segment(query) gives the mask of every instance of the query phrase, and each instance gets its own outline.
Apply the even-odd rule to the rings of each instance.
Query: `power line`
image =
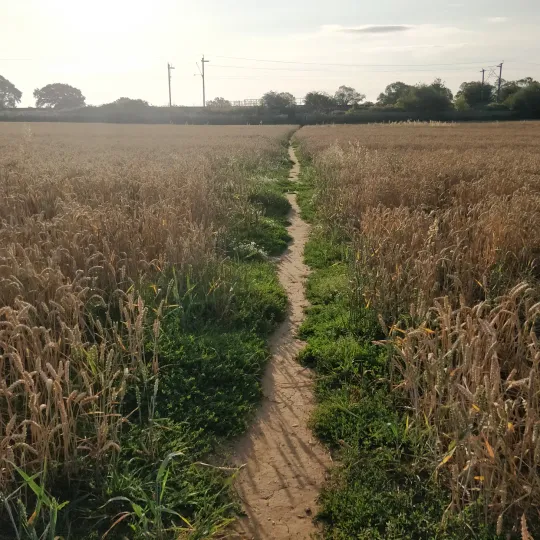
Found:
[[[482,64],[491,63],[492,61],[457,62],[449,63],[434,63],[412,64],[355,64],[333,63],[310,62],[298,61],[270,60],[240,57],[224,56],[216,55],[217,58],[240,60],[259,62],[291,64],[316,65],[327,66],[358,67],[411,67],[444,66],[467,65]]]
[[[214,67],[222,68],[252,70],[275,71],[307,72],[316,73],[342,73],[344,70],[333,70],[311,69],[283,68],[258,67],[254,66],[245,66],[231,65],[213,64]],[[404,73],[427,72],[461,71],[464,71],[464,68],[440,68],[436,69],[411,69],[401,70],[397,69],[391,70],[363,70],[362,73]]]

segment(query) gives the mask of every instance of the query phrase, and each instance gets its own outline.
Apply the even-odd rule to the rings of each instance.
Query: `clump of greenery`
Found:
[[[300,210],[302,219],[310,223],[313,223],[315,216],[315,208],[316,204],[315,197],[315,188],[316,172],[314,166],[302,155],[302,149],[294,140],[295,151],[298,158],[302,163],[299,180],[295,185],[295,189],[297,193],[297,200]]]
[[[290,182],[282,178],[274,180],[259,176],[255,181],[248,199],[253,209],[249,212],[243,212],[239,215],[235,225],[230,230],[227,240],[227,250],[231,255],[244,260],[263,260],[268,256],[277,256],[285,249],[291,239],[287,231],[288,223],[287,219],[291,206],[284,194],[289,188]]]
[[[273,256],[279,255],[286,247],[291,238],[287,232],[283,222],[263,216],[256,216],[253,221],[244,221],[236,227],[233,233],[235,242],[243,244],[249,244],[254,246],[268,255]]]
[[[270,181],[258,181],[255,191],[249,197],[249,201],[263,212],[266,217],[282,221],[286,218],[291,208],[289,201],[283,195],[283,191],[287,189],[289,183]]]

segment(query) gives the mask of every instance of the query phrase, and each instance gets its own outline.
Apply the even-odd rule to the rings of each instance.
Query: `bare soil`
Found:
[[[314,405],[311,372],[297,363],[296,356],[305,344],[296,338],[297,330],[303,319],[307,302],[304,289],[308,269],[303,262],[303,252],[309,233],[309,225],[300,218],[295,193],[288,196],[291,205],[289,233],[293,240],[278,264],[279,278],[289,297],[289,310],[287,318],[273,335],[270,345],[272,355],[263,380],[263,402],[253,425],[234,450],[234,462],[239,466],[245,464],[238,477],[236,487],[246,515],[237,522],[232,538],[253,539],[307,539],[315,536],[316,528],[311,518],[316,512],[316,500],[330,463],[330,457],[314,437],[307,424]],[[301,169],[292,145],[288,152],[293,163],[289,178],[295,182]]]

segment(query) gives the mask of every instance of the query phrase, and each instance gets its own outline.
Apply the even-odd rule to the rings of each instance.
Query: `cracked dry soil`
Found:
[[[310,539],[318,532],[311,519],[316,511],[316,500],[330,463],[330,457],[306,425],[314,406],[311,372],[297,363],[296,356],[305,344],[296,338],[297,329],[303,320],[307,302],[304,289],[308,269],[303,262],[303,252],[309,233],[309,225],[300,218],[295,194],[290,194],[288,198],[292,206],[289,218],[291,224],[288,230],[293,240],[278,264],[279,278],[289,297],[289,315],[272,336],[270,343],[271,358],[263,379],[263,401],[256,418],[248,433],[239,441],[234,450],[233,460],[237,466],[244,465],[236,481],[236,488],[243,504],[245,515],[235,525],[231,538],[240,539]],[[301,170],[293,146],[289,146],[289,154],[292,164],[289,179],[296,181]]]

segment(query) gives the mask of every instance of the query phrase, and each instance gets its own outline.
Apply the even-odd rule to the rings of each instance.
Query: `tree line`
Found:
[[[346,110],[350,113],[363,109],[373,110],[390,109],[432,114],[452,110],[465,111],[471,109],[511,110],[525,115],[540,117],[540,83],[529,76],[522,79],[511,81],[501,80],[500,89],[491,84],[477,81],[463,82],[455,96],[441,79],[436,79],[430,84],[421,83],[412,85],[397,81],[388,85],[375,102],[368,102],[364,94],[349,86],[341,85],[333,95],[322,91],[309,91],[303,99],[305,109],[313,111],[329,112],[335,109]],[[79,89],[64,83],[53,83],[33,91],[37,108],[70,109],[85,107],[86,99]],[[296,98],[289,92],[268,91],[260,99],[261,106],[270,109],[284,111],[290,110],[296,106]],[[21,102],[22,93],[13,83],[0,75],[0,108],[14,108]],[[150,105],[145,100],[122,97],[103,107],[128,108],[146,107]],[[232,104],[221,96],[207,102],[209,108],[230,108]]]
[[[511,110],[527,115],[540,117],[540,83],[529,76],[522,79],[511,81],[502,80],[500,90],[492,84],[473,81],[462,83],[455,96],[442,80],[437,78],[430,84],[419,83],[413,86],[400,81],[389,84],[378,97],[376,102],[368,102],[364,94],[349,86],[340,86],[333,95],[322,91],[311,91],[306,94],[303,100],[305,108],[312,111],[329,112],[336,108],[347,109],[350,114],[358,110],[376,110],[387,109],[432,114],[453,110],[464,111],[473,109],[502,110]],[[261,99],[261,106],[272,109],[286,110],[296,106],[296,99],[291,93],[270,91],[264,94]],[[207,104],[212,107],[230,107],[231,103],[223,98],[217,98]]]
[[[37,108],[50,108],[58,110],[67,109],[76,109],[86,106],[86,99],[81,90],[68,84],[60,83],[47,84],[42,88],[34,90],[33,95],[35,99],[35,104]],[[22,92],[12,83],[4,77],[0,75],[0,109],[5,108],[14,108],[19,104],[22,98]],[[130,107],[148,107],[149,103],[146,100],[121,97],[114,101],[103,106]]]
[[[34,90],[33,94],[37,108],[45,108],[66,109],[84,107],[86,98],[80,90],[68,84],[58,83],[55,83],[44,86],[43,88]],[[0,108],[14,108],[19,104],[22,98],[22,92],[11,82],[0,74]]]

